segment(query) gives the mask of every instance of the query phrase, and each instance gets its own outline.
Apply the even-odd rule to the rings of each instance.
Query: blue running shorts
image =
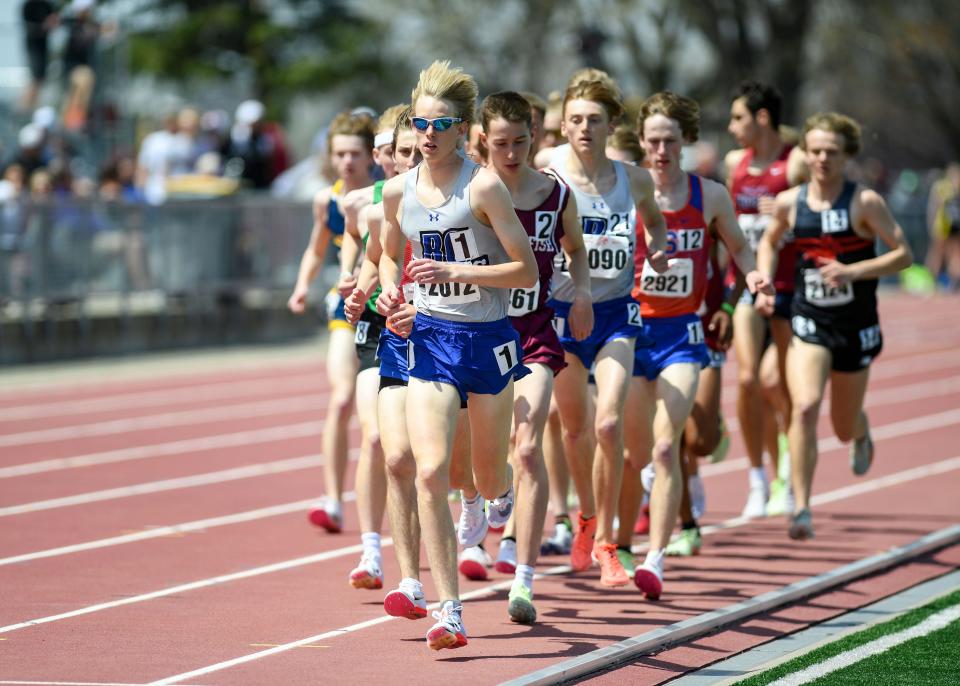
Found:
[[[694,363],[703,368],[709,363],[710,359],[704,339],[702,321],[695,313],[676,317],[662,318],[645,318],[643,325],[644,334],[653,340],[653,347],[637,348],[635,354],[633,376],[642,376],[649,380],[655,380],[663,370],[671,364],[684,363]]]
[[[519,335],[508,318],[489,322],[453,322],[418,313],[408,343],[409,376],[423,380],[440,382],[454,386],[458,391],[462,402],[466,402],[468,393],[496,395],[504,389],[511,379],[517,380],[531,372],[521,361],[522,349]]]
[[[377,352],[380,364],[380,374],[381,378],[395,379],[406,383],[409,377],[407,362],[408,356],[408,340],[385,327],[381,330]]]
[[[567,321],[571,303],[553,300],[548,303],[555,311],[554,324],[564,350],[577,356],[587,370],[591,369],[600,350],[609,342],[618,338],[636,338],[636,348],[650,346],[653,342],[644,335],[639,303],[630,296],[594,304],[594,329],[584,341],[578,341],[572,337]]]

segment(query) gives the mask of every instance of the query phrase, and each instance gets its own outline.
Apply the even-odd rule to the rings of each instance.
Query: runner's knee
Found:
[[[623,431],[622,423],[620,417],[614,414],[610,414],[602,417],[598,416],[595,427],[597,441],[602,445],[607,446],[612,445],[621,440]]]

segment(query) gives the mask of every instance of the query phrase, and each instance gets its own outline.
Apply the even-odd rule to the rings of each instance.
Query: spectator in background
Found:
[[[101,31],[101,25],[94,19],[93,10],[96,0],[73,0],[69,6],[67,15],[62,20],[67,29],[67,38],[62,58],[63,62],[63,73],[67,87],[62,110],[64,125],[69,131],[81,131],[86,125],[89,105],[95,85],[96,78],[93,66],[97,44]]]
[[[325,129],[316,134],[311,145],[310,155],[285,171],[276,178],[271,185],[270,191],[273,197],[300,201],[311,201],[319,191],[330,186],[335,175],[327,150],[327,130]]]
[[[162,127],[143,138],[137,160],[136,184],[149,204],[156,205],[162,204],[166,198],[166,180],[171,171],[178,125],[177,115],[171,112],[166,114],[163,119]]]
[[[243,167],[240,176],[247,181],[256,189],[268,189],[272,181],[285,169],[289,159],[281,130],[277,124],[265,121],[265,108],[258,100],[248,100],[241,103],[236,110],[235,121],[230,137],[228,169],[237,166]]]
[[[27,178],[37,170],[46,166],[50,162],[52,157],[45,145],[45,137],[43,129],[34,123],[23,126],[18,135],[18,148],[11,162],[22,167]]]
[[[35,107],[40,89],[44,81],[48,64],[49,42],[50,31],[57,24],[58,16],[53,2],[49,0],[24,0],[21,6],[21,15],[24,26],[25,49],[32,79],[24,91],[20,102],[22,111],[29,112]]]
[[[29,271],[29,260],[25,251],[27,216],[25,189],[25,171],[20,164],[11,164],[6,169],[0,182],[0,273],[4,274],[5,283],[0,283],[0,298],[5,295],[20,297],[24,292]]]
[[[947,168],[943,177],[933,184],[929,197],[927,211],[927,221],[930,233],[930,246],[927,253],[926,266],[936,280],[941,283],[941,272],[945,270],[946,283],[951,292],[960,288],[960,162],[952,162]]]
[[[194,173],[197,161],[201,154],[200,146],[200,113],[194,108],[188,107],[180,110],[177,116],[177,129],[171,142],[169,176]]]

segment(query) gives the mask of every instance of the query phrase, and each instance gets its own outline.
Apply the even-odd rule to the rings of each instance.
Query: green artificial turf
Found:
[[[814,686],[825,686],[837,684],[862,684],[873,686],[890,684],[931,685],[960,685],[960,619],[945,627],[926,636],[908,641],[892,649],[827,675],[813,682]],[[929,604],[906,613],[896,618],[830,643],[759,674],[738,682],[737,686],[762,686],[884,636],[895,633],[916,625],[937,612],[960,603],[960,591],[955,591]]]

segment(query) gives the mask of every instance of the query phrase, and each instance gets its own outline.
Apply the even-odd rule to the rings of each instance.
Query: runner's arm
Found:
[[[582,340],[589,336],[593,328],[594,322],[588,260],[582,234],[575,197],[571,193],[561,218],[564,229],[564,234],[560,241],[561,247],[564,251],[571,279],[576,289],[569,317],[571,332],[576,340]]]
[[[655,190],[652,175],[645,169],[627,165],[625,167],[630,177],[632,193],[638,214],[643,226],[648,253],[646,259],[657,273],[662,273],[668,269],[668,264],[666,252],[667,235],[666,222],[655,200]]]
[[[330,189],[324,189],[316,194],[313,204],[313,225],[309,242],[302,256],[294,289],[287,303],[289,309],[295,313],[302,313],[305,309],[306,299],[310,284],[315,278],[323,262],[331,237],[327,222],[327,215],[330,198]]]
[[[772,279],[766,277],[758,271],[753,252],[737,221],[732,200],[727,190],[718,183],[703,179],[704,191],[710,206],[713,210],[712,222],[738,268],[744,274],[746,285],[753,294],[759,290],[773,292]]]

